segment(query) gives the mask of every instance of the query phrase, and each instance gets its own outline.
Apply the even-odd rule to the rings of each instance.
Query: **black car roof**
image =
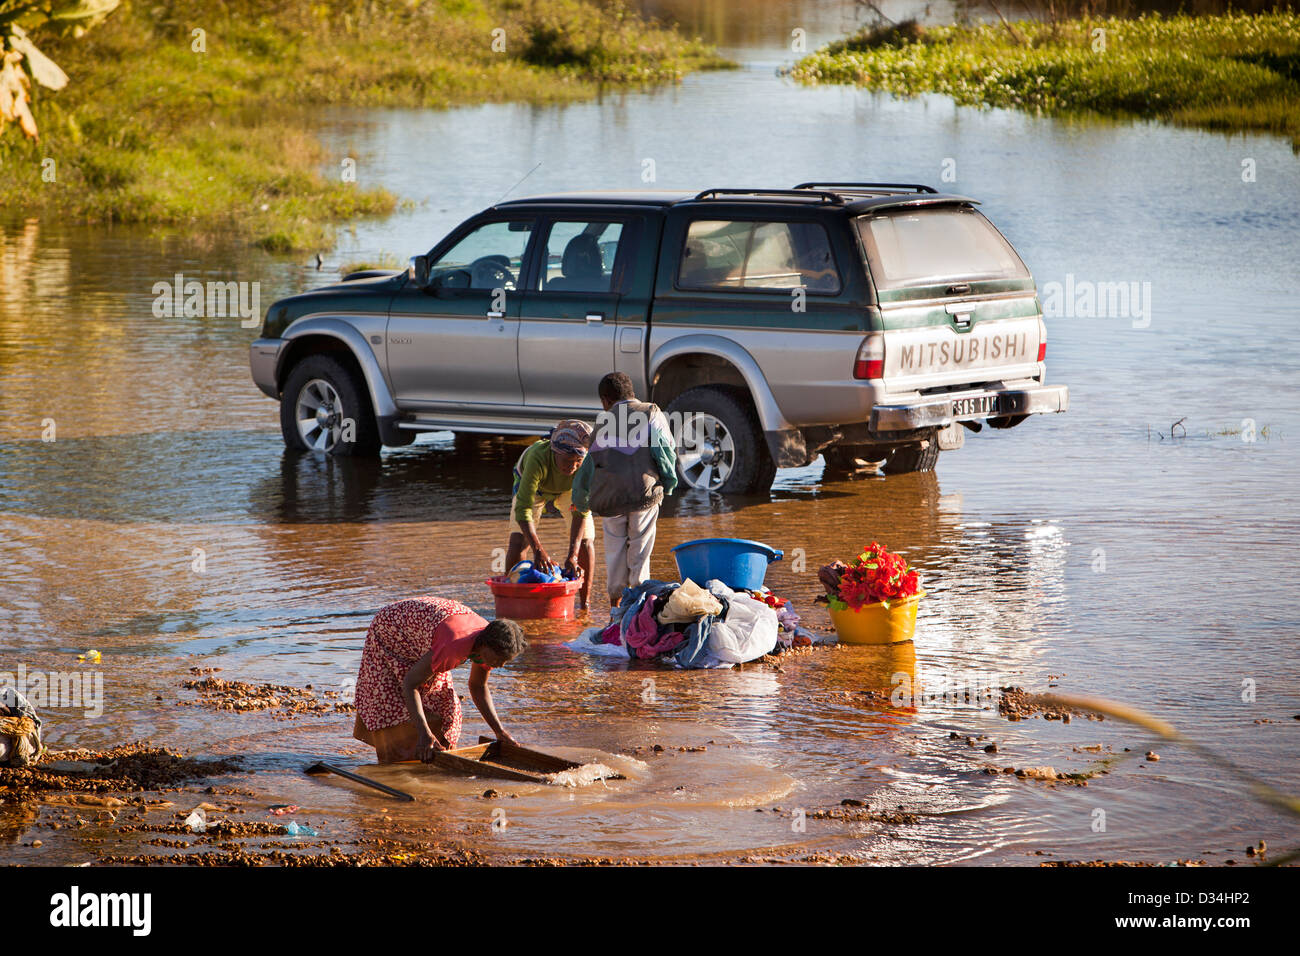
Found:
[[[591,205],[598,204],[666,207],[690,203],[728,202],[773,205],[801,204],[841,207],[854,214],[887,207],[947,204],[977,204],[978,200],[954,194],[939,193],[929,186],[897,183],[806,183],[791,189],[755,189],[732,187],[720,187],[693,193],[673,190],[581,191],[543,194],[504,201],[496,204],[496,208],[535,205]]]

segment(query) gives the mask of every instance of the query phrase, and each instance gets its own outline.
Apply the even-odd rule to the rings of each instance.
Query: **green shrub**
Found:
[[[946,93],[962,104],[1042,110],[1051,113],[1084,112],[1169,119],[1219,129],[1261,129],[1290,135],[1300,148],[1300,36],[1300,14],[1280,11],[1270,14],[1120,18],[1084,18],[1056,23],[1018,22],[1014,30],[1027,41],[1021,45],[1002,24],[940,27],[921,31],[877,30],[835,43],[800,60],[792,72],[805,83],[853,83],[904,95],[932,92]]]

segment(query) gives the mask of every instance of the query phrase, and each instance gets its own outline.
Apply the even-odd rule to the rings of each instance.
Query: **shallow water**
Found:
[[[1243,786],[1181,747],[1159,744],[1114,722],[1004,722],[986,695],[1004,685],[1100,694],[1149,709],[1278,786],[1300,791],[1296,557],[1299,360],[1294,344],[1300,166],[1283,139],[1223,136],[1146,124],[1080,124],[837,89],[800,89],[774,73],[788,55],[780,5],[765,5],[754,37],[728,20],[716,32],[746,64],[744,70],[691,77],[678,86],[565,107],[491,106],[465,110],[336,112],[322,118],[328,143],[361,159],[360,173],[419,203],[414,210],[355,228],[321,270],[227,246],[157,239],[139,231],[6,222],[0,268],[0,670],[88,672],[76,655],[100,649],[105,709],[48,709],[48,745],[96,746],[143,737],[192,751],[247,754],[259,800],[295,804],[330,837],[383,834],[460,840],[489,853],[694,857],[751,852],[835,851],[878,862],[1038,862],[1041,858],[1222,860],[1262,837],[1276,848],[1296,841],[1296,826],[1247,799]],[[430,436],[375,463],[323,461],[284,453],[272,404],[249,382],[245,345],[256,334],[231,319],[153,317],[151,285],[172,277],[261,281],[263,301],[324,282],[344,260],[420,251],[542,163],[513,193],[638,186],[645,158],[655,159],[658,187],[766,184],[835,177],[938,181],[944,158],[956,160],[956,190],[980,198],[1043,284],[1076,280],[1151,282],[1150,320],[1050,318],[1050,379],[1071,384],[1072,410],[1004,433],[972,435],[930,475],[827,482],[819,465],[783,472],[766,499],[678,498],[664,511],[653,571],[674,579],[671,543],[715,534],[760,539],[786,551],[768,583],[818,626],[816,568],[877,537],[921,568],[926,588],[914,646],[817,650],[787,659],[780,670],[676,672],[591,658],[561,648],[584,623],[531,626],[529,653],[492,677],[499,711],[521,742],[612,765],[629,779],[564,789],[455,778],[424,768],[371,768],[375,776],[421,795],[413,807],[298,772],[319,756],[365,764],[346,717],[275,720],[177,705],[190,666],[218,666],[223,678],[348,690],[370,614],[390,599],[434,592],[492,610],[484,579],[502,534],[517,443]],[[809,819],[793,830],[790,810],[833,807],[846,797],[923,814],[910,826]],[[0,860],[76,861],[121,839],[92,829],[30,847],[0,846]],[[982,773],[985,765],[1087,770],[1106,757],[1111,773],[1074,788]],[[872,707],[859,692],[892,689],[901,673],[923,692],[913,708]],[[840,12],[794,4],[815,42],[835,33]],[[467,700],[466,741],[484,728]],[[1241,182],[1242,159],[1255,159],[1257,182]],[[1254,420],[1257,441],[1242,441],[1243,419]]]

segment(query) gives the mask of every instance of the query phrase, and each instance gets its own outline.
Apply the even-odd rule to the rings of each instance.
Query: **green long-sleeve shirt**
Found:
[[[536,501],[556,499],[571,491],[574,483],[574,476],[565,475],[558,467],[548,438],[533,443],[523,454],[514,469],[514,519],[519,522],[531,521],[531,509]],[[578,509],[584,516],[589,510],[585,500]]]

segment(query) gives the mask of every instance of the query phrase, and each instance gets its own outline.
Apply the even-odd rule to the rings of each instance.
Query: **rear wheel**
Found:
[[[940,450],[936,439],[932,437],[915,443],[897,446],[890,451],[883,468],[885,475],[893,475],[920,472],[932,472],[935,468]]]
[[[678,473],[682,483],[691,488],[727,494],[764,494],[770,489],[776,470],[768,451],[760,423],[749,399],[740,389],[718,386],[690,388],[672,401],[666,410],[681,421],[678,454]]]
[[[280,420],[283,438],[288,448],[342,456],[377,456],[382,446],[370,399],[361,376],[330,355],[312,355],[299,362],[288,375],[281,398]]]

